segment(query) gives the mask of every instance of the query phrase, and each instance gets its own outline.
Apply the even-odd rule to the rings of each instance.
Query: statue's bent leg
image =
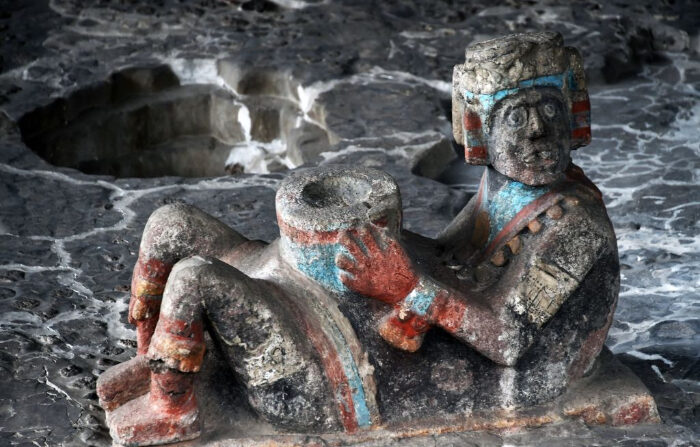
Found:
[[[200,257],[191,257],[179,262],[173,267],[163,292],[162,304],[148,354],[136,357],[148,358],[149,376],[148,393],[120,406],[109,415],[110,434],[116,442],[127,445],[148,445],[175,442],[194,438],[200,435],[201,427],[196,397],[194,393],[194,374],[201,366],[205,349],[203,329],[203,307],[198,288],[202,267],[209,263]]]
[[[141,241],[138,259],[133,273],[131,289],[131,299],[129,309],[129,321],[137,326],[137,344],[138,354],[143,354],[147,352],[151,337],[156,325],[163,292],[168,277],[172,268],[177,261],[194,255],[207,256],[218,258],[243,242],[247,239],[217,219],[192,206],[180,202],[160,207],[150,217],[145,227]]]
[[[219,257],[229,252],[238,245],[246,241],[244,237],[213,217],[194,207],[180,203],[164,205],[152,213],[145,227],[141,241],[138,259],[134,269],[131,287],[131,296],[128,315],[129,322],[137,326],[137,357],[111,368],[98,379],[97,390],[101,406],[107,410],[112,410],[134,398],[145,394],[149,388],[149,372],[145,356],[157,323],[162,297],[166,282],[173,266],[179,260],[194,255]]]
[[[321,367],[320,356],[301,326],[300,316],[293,299],[278,287],[268,282],[250,278],[231,266],[214,260],[206,270],[205,279],[200,282],[200,292],[204,300],[206,320],[212,329],[212,335],[238,378],[246,387],[247,398],[252,407],[265,419],[275,425],[292,430],[311,431],[329,431],[341,428],[339,421],[336,401]]]
[[[236,269],[216,259],[196,256],[178,262],[172,270],[165,289],[159,318],[147,355],[152,373],[149,393],[115,410],[110,417],[111,435],[120,442],[133,445],[177,441],[197,436],[200,424],[192,378],[202,365],[205,348],[203,333],[205,322],[209,323],[214,339],[222,346],[225,356],[241,381],[246,385],[249,401],[263,417],[282,426],[302,428],[332,428],[338,426],[328,389],[322,377],[316,355],[295,324],[286,307],[286,301],[279,290],[263,281],[251,279]]]

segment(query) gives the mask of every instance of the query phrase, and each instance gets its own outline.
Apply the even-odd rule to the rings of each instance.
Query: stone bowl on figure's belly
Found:
[[[401,226],[401,201],[398,186],[393,178],[384,172],[368,168],[346,167],[322,167],[299,171],[288,176],[283,182],[276,196],[276,207],[278,223],[280,228],[280,252],[285,260],[304,274],[321,283],[324,287],[337,291],[344,291],[346,287],[340,282],[334,256],[345,249],[338,241],[340,230],[359,229],[371,223],[385,227],[398,236]]]

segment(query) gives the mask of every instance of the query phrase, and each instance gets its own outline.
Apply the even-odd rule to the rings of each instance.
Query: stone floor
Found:
[[[403,195],[407,228],[432,236],[462,207],[474,189],[478,172],[461,164],[452,145],[449,116],[451,71],[470,42],[511,32],[541,29],[560,30],[567,43],[581,48],[591,82],[594,143],[575,154],[575,160],[602,189],[617,232],[623,271],[619,306],[607,344],[654,392],[664,424],[613,429],[569,423],[532,430],[446,434],[402,441],[373,441],[367,445],[625,445],[697,445],[700,432],[700,255],[698,186],[700,151],[700,3],[691,0],[602,2],[526,1],[489,2],[251,0],[247,1],[31,0],[16,2],[1,0],[0,5],[0,317],[0,445],[109,445],[101,411],[96,405],[95,380],[101,371],[134,355],[134,332],[126,322],[128,288],[142,228],[151,210],[178,199],[199,206],[250,238],[275,239],[274,192],[287,171],[303,164],[352,163],[385,169],[397,178]]]

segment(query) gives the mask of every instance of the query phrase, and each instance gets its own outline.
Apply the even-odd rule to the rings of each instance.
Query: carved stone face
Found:
[[[490,164],[499,172],[512,179],[528,185],[542,185],[551,183],[559,179],[570,162],[570,129],[569,114],[562,93],[554,88],[539,87],[526,89],[505,98],[495,105],[490,118],[488,143]]]

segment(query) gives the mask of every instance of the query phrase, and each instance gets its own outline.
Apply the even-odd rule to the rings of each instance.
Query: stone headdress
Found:
[[[452,101],[453,133],[456,141],[464,145],[466,161],[471,164],[483,165],[488,164],[487,138],[490,113],[494,105],[500,100],[528,87],[555,87],[562,91],[569,107],[571,127],[571,148],[575,149],[590,143],[590,105],[581,55],[574,47],[564,47],[561,34],[554,32],[537,32],[533,33],[516,34],[477,43],[468,47],[465,53],[465,63],[454,67]]]

